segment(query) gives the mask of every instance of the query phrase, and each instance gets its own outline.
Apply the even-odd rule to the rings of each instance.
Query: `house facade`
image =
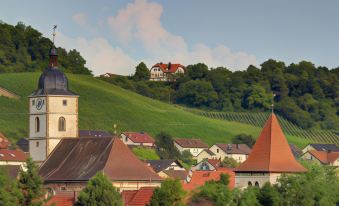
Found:
[[[339,152],[339,147],[337,145],[333,144],[309,144],[304,148],[302,150],[302,154],[303,154],[310,150],[322,151],[333,152]]]
[[[155,142],[154,138],[147,133],[145,132],[124,132],[120,135],[120,139],[124,142],[123,143],[130,146],[138,146],[153,147],[155,146]]]
[[[150,80],[153,81],[175,81],[177,77],[181,76],[185,74],[185,68],[183,65],[179,64],[174,64],[170,63],[166,64],[160,63],[156,63],[150,70]]]
[[[192,155],[194,159],[197,159],[197,157],[203,150],[208,149],[208,145],[199,139],[198,139],[179,138],[175,139],[174,140],[174,144],[180,153],[182,153],[186,150],[188,150]]]
[[[261,187],[267,182],[274,184],[276,183],[281,174],[298,173],[308,172],[301,164],[297,162],[293,155],[289,145],[282,131],[277,118],[273,112],[272,114],[266,122],[264,127],[255,144],[253,147],[252,151],[247,159],[235,169],[235,185],[242,189],[251,186],[256,186]]]
[[[251,153],[251,148],[250,148],[245,144],[227,144],[220,143],[213,145],[210,149],[210,151],[214,153],[217,159],[223,160],[226,157],[235,159],[237,162],[241,163],[245,161],[250,153]]]
[[[204,160],[205,159],[217,159],[217,157],[212,151],[208,149],[205,149],[203,150],[198,154],[196,158],[197,162],[200,162]]]
[[[339,167],[339,152],[334,152],[311,150],[306,151],[301,157],[302,159],[316,162],[320,164],[333,166],[335,167]]]

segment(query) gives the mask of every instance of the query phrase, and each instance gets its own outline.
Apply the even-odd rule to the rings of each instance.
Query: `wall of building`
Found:
[[[196,159],[196,158],[199,154],[200,153],[205,149],[208,149],[206,148],[184,148],[180,146],[180,145],[175,142],[174,143],[174,144],[179,151],[181,153],[186,150],[189,150],[191,154],[192,154],[194,159]]]
[[[243,162],[247,159],[248,155],[242,154],[228,154],[223,150],[216,145],[214,145],[209,149],[216,155],[217,159],[221,159],[222,160],[226,157],[235,159],[237,162],[241,163]]]
[[[249,184],[250,181],[253,187],[257,182],[261,188],[266,182],[270,182],[271,184],[275,184],[280,176],[282,174],[278,173],[236,173],[235,178],[235,187],[237,187],[241,189],[247,188]]]
[[[150,72],[151,74],[151,80],[158,81],[166,81],[166,75],[165,75],[160,67],[153,67]]]
[[[39,162],[44,161],[47,156],[46,151],[47,146],[46,143],[46,139],[30,139],[29,141],[29,145],[30,157],[35,161]]]
[[[304,153],[301,157],[301,159],[308,160],[310,160],[319,164],[322,164],[320,161],[308,152]]]
[[[314,149],[311,145],[307,145],[303,150],[302,148],[302,154],[303,154],[310,150],[314,150]]]
[[[211,155],[204,150],[196,157],[198,158],[196,158],[198,163],[205,159],[217,159],[216,155],[211,156]]]

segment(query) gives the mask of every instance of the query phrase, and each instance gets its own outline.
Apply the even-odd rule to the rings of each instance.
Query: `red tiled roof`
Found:
[[[311,155],[318,159],[318,160],[324,164],[327,164],[332,163],[339,158],[339,152],[331,152],[323,151],[312,150],[308,151]]]
[[[72,192],[60,192],[53,196],[48,202],[43,205],[46,206],[53,206],[51,205],[60,206],[73,206],[75,202],[75,194]]]
[[[153,144],[155,142],[153,138],[153,136],[152,138],[149,134],[142,132],[125,132],[122,134],[126,135],[129,139],[135,143],[151,143]]]
[[[234,170],[237,172],[305,172],[307,171],[302,165],[297,162],[292,153],[288,143],[281,129],[276,116],[273,113],[266,122],[264,127],[253,148],[251,153],[244,163],[243,163]]]
[[[211,164],[213,167],[217,169],[220,165],[220,161],[217,159],[207,159],[207,162]]]
[[[215,144],[226,153],[229,154],[243,154],[247,155],[251,153],[251,148],[250,148],[245,144],[231,144],[217,143],[219,144]]]
[[[7,138],[6,138],[4,134],[0,133],[0,149],[7,149],[9,144],[9,142]]]
[[[193,190],[198,187],[204,185],[206,181],[214,180],[217,181],[220,179],[220,174],[227,174],[231,177],[229,179],[230,181],[229,186],[232,190],[234,188],[235,184],[235,175],[233,171],[229,169],[225,168],[218,168],[218,170],[214,171],[192,171],[192,174],[190,182],[186,183],[182,183],[184,189],[189,191]]]
[[[174,170],[170,169],[172,170],[166,170],[162,171],[167,175],[169,175],[167,176],[174,179],[185,180],[187,178],[188,172],[185,170]]]
[[[168,64],[158,63],[156,64],[151,68],[156,67],[162,68],[160,69],[165,73],[175,73],[178,69],[180,67],[184,69],[185,71],[185,67],[183,65],[179,64],[169,64],[171,65],[169,69],[168,68]]]
[[[154,187],[143,187],[138,190],[128,191],[123,191],[121,194],[123,200],[126,206],[143,206],[147,205],[150,201],[153,194]]]
[[[22,151],[18,149],[16,150],[4,149],[0,149],[0,161],[4,161],[21,162],[25,162],[27,158],[26,154]]]
[[[209,146],[205,143],[199,139],[194,139],[182,138],[178,138],[173,140],[179,145],[184,148],[208,148]]]

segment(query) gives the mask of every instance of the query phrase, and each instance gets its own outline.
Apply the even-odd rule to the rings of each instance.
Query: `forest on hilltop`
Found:
[[[232,71],[225,67],[211,68],[202,63],[186,66],[186,76],[178,78],[176,82],[171,83],[165,82],[149,82],[149,70],[144,63],[140,63],[136,68],[136,73],[133,77],[113,76],[108,78],[100,77],[107,81],[146,96],[168,102],[168,101],[190,107],[207,110],[241,112],[247,111],[254,112],[270,111],[272,103],[273,94],[275,94],[274,99],[276,112],[292,122],[305,129],[312,128],[327,129],[335,131],[339,131],[339,67],[331,70],[325,67],[316,67],[312,62],[302,61],[296,64],[293,63],[287,66],[284,62],[270,59],[261,64],[261,69],[251,65],[244,71]]]
[[[0,41],[0,73],[11,72],[22,72],[43,71],[48,66],[49,52],[53,44],[51,40],[42,36],[40,32],[30,26],[26,26],[24,23],[20,22],[15,26],[10,25],[5,23],[0,20],[0,32],[1,36]],[[59,68],[65,72],[79,74],[91,74],[91,71],[85,67],[86,60],[74,49],[67,52],[64,48],[58,47],[57,50],[59,57]]]

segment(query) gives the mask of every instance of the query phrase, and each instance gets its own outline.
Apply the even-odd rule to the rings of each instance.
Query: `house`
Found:
[[[79,137],[111,137],[114,136],[110,133],[106,131],[90,130],[79,130]]]
[[[188,150],[192,155],[195,160],[197,157],[203,150],[208,149],[209,146],[205,143],[203,142],[199,139],[178,138],[176,139],[174,139],[174,144],[175,146],[178,150],[181,153],[186,150]]]
[[[199,162],[200,162],[205,159],[217,159],[217,157],[212,151],[208,149],[205,149],[201,151],[196,158],[198,163]]]
[[[181,179],[183,176],[187,176],[187,172],[181,163],[177,160],[170,159],[166,159],[164,160],[148,160],[146,161],[149,167],[150,166],[160,177],[165,178],[171,177],[173,178],[177,178]]]
[[[166,64],[160,63],[156,63],[150,70],[150,80],[153,81],[175,81],[177,77],[185,74],[185,68],[183,65],[179,64],[174,64],[170,63]]]
[[[3,166],[8,166],[10,165],[15,166],[19,166],[21,170],[22,169],[25,169],[25,163],[27,159],[27,156],[22,150],[18,149],[9,149],[10,143],[6,137],[2,134],[0,134],[0,165]],[[6,169],[10,170],[9,173],[13,172],[15,167],[6,167]]]
[[[148,205],[153,195],[154,188],[152,187],[143,187],[138,190],[123,191],[121,194],[121,196],[125,206],[143,206]]]
[[[192,166],[192,171],[216,171],[220,166],[220,161],[216,159],[203,159],[203,160],[198,163],[198,164],[193,167]]]
[[[251,148],[250,148],[245,144],[227,144],[219,143],[214,145],[209,149],[216,155],[217,159],[223,160],[226,157],[235,159],[237,162],[241,163],[245,161],[250,153],[251,153]]]
[[[104,137],[100,138],[94,137],[86,138],[63,138],[45,162],[41,166],[39,170],[39,174],[42,178],[46,189],[55,193],[62,191],[77,192],[81,191],[86,185],[89,180],[98,172],[103,172],[112,182],[113,186],[117,187],[120,191],[129,190],[137,190],[143,187],[157,187],[161,185],[162,179],[144,163],[140,161],[126,145],[117,137]]]
[[[334,166],[335,167],[339,167],[339,152],[323,151],[311,150],[309,150],[301,156],[302,159],[314,161],[321,164],[326,165]]]
[[[155,146],[155,142],[154,138],[149,135],[148,133],[144,132],[124,132],[120,135],[120,139],[124,142],[123,143],[130,146],[138,146],[153,147]]]
[[[282,174],[299,173],[308,172],[294,157],[287,141],[280,126],[277,118],[273,112],[272,114],[266,122],[261,133],[257,139],[250,154],[246,160],[235,169],[235,183],[236,187],[243,188],[254,185],[260,187],[264,185],[267,182],[274,184],[278,181],[277,180]]]
[[[20,138],[17,142],[16,144],[21,150],[27,154],[29,153],[29,143],[28,139],[24,138]]]
[[[322,151],[326,151],[339,152],[339,147],[337,145],[333,144],[309,144],[304,148],[302,150],[302,154],[303,154],[310,150]]]
[[[205,184],[205,182],[213,180],[217,181],[220,180],[220,176],[221,174],[225,174],[229,175],[230,179],[229,177],[230,182],[229,185],[230,189],[233,189],[235,184],[234,177],[234,172],[231,170],[227,168],[219,168],[218,170],[214,171],[190,171],[190,172],[185,182],[182,183],[183,188],[187,191],[191,191]]]

